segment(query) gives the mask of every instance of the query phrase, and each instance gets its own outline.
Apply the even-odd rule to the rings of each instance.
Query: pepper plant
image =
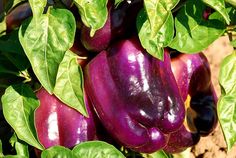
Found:
[[[229,151],[233,147],[236,141],[235,123],[236,119],[236,86],[236,55],[234,51],[222,61],[218,78],[221,88],[221,95],[217,97],[211,81],[211,71],[207,60],[202,51],[221,36],[227,35],[231,41],[232,46],[236,47],[235,33],[236,29],[236,2],[231,0],[108,0],[0,0],[0,94],[1,98],[0,107],[0,156],[22,158],[36,157],[49,158],[54,157],[77,158],[108,158],[112,157],[121,158],[125,157],[140,158],[167,158],[182,152],[188,148],[197,144],[201,137],[209,135],[219,122]]]

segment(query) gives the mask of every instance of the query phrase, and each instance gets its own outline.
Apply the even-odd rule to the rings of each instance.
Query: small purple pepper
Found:
[[[141,0],[133,0],[129,1],[125,0],[118,5],[118,7],[114,6],[114,4],[110,1],[109,0],[107,5],[108,11],[108,17],[106,22],[104,26],[100,29],[96,31],[94,36],[92,38],[90,35],[90,28],[89,28],[84,25],[82,26],[81,33],[81,41],[85,48],[90,51],[95,52],[99,52],[106,49],[113,40],[114,39],[118,40],[117,39],[122,37],[131,35],[136,31],[136,27],[135,23],[137,15],[139,11],[143,6],[143,1]]]
[[[217,99],[216,94],[211,81],[211,75],[209,63],[203,53],[198,53],[196,54],[179,54],[171,59],[171,67],[173,72],[179,88],[186,105],[186,121],[183,127],[174,133],[171,134],[169,143],[164,149],[166,152],[173,153],[181,152],[187,148],[197,144],[201,136],[206,136],[210,134],[215,128],[217,124],[217,114],[216,109]]]
[[[70,148],[82,142],[96,139],[96,133],[95,124],[92,112],[90,108],[90,104],[85,95],[85,99],[86,107],[88,112],[89,118],[86,117],[74,109],[69,107],[63,103],[56,97],[54,95],[50,95],[43,87],[36,94],[40,102],[40,106],[36,109],[35,114],[35,123],[36,131],[40,142],[46,149],[52,146],[59,145],[64,146]]]

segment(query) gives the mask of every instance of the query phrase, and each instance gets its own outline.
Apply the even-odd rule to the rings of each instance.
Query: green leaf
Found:
[[[236,141],[236,131],[235,133],[236,125],[236,75],[236,52],[235,52],[230,55],[226,57],[223,61],[221,65],[219,77],[219,82],[221,86],[221,95],[219,99],[217,108],[219,120],[224,136],[228,149],[228,150],[232,148]]]
[[[83,22],[87,27],[91,28],[90,36],[92,37],[95,33],[95,31],[103,27],[107,19],[108,15],[108,11],[107,6],[108,0],[92,0],[94,1],[88,0],[74,0],[75,5],[78,7],[81,18]]]
[[[73,154],[70,149],[60,146],[55,146],[51,147],[43,151],[41,155],[41,158],[76,158],[73,155]]]
[[[1,51],[0,53],[0,76],[6,74],[4,75],[8,75],[12,76],[10,75],[19,76],[20,74],[20,73],[14,65],[10,62],[9,61],[6,57],[2,55]]]
[[[0,52],[11,61],[11,63],[15,65],[19,70],[24,70],[30,67],[30,65],[29,60],[28,60],[20,43],[18,36],[18,30],[16,30],[0,38]]]
[[[6,20],[5,15],[0,15],[0,37],[6,34],[6,27],[7,29],[6,24]],[[2,20],[1,21],[1,19],[2,19]]]
[[[227,10],[230,20],[230,24],[232,28],[232,25],[235,29],[236,21],[236,8],[230,7],[229,7],[225,10]]]
[[[125,158],[123,154],[113,146],[105,142],[99,141],[87,141],[89,142],[84,142],[80,144],[75,147],[74,147],[72,151],[75,156],[75,157],[84,158]]]
[[[3,65],[2,64],[1,62],[0,65],[0,75],[4,74],[3,75],[9,74],[7,75],[13,75],[18,76],[21,74],[19,72],[15,71],[9,69]]]
[[[56,82],[55,88],[53,93],[62,101],[66,104],[75,109],[85,116],[88,116],[84,101],[83,90],[83,73],[82,69],[78,63],[77,62],[77,55],[70,51],[67,51],[62,61],[59,66]]]
[[[125,0],[115,0],[114,4],[116,5],[114,6],[117,6],[122,2]]]
[[[210,15],[208,20],[203,19],[203,13],[205,9],[205,5],[199,1],[194,0],[190,0],[188,1],[187,1],[186,5],[182,7],[175,19],[176,36],[170,44],[169,46],[172,48],[184,53],[196,53],[201,51],[205,49],[213,42],[217,39],[224,33],[225,29],[225,25],[224,21],[221,17],[217,12],[211,15]]]
[[[3,113],[5,118],[14,130],[19,138],[20,139],[37,148],[42,150],[43,148],[39,142],[38,142],[36,133],[34,125],[34,110],[39,106],[39,102],[31,88],[29,86],[22,84],[18,84],[20,85],[13,85],[7,88],[4,95],[3,95],[1,100],[2,102]]]
[[[172,9],[178,4],[179,0],[144,0],[144,4],[147,14],[151,29],[151,37],[156,36],[156,35],[162,27],[166,21],[170,14]]]
[[[158,32],[153,37],[152,34],[153,34],[151,28],[149,21],[147,18],[146,12],[143,10],[142,9],[139,13],[139,14],[137,17],[137,28],[139,33],[138,34],[140,41],[144,49],[145,48],[146,49],[148,53],[157,58],[162,60],[164,55],[164,51],[163,47],[165,47],[172,41],[174,34],[174,22],[172,14],[170,13],[166,21],[162,26]]]
[[[10,144],[11,142],[12,146],[15,146],[15,148],[17,155],[19,155],[24,156],[28,158],[29,156],[28,145],[24,142],[20,140],[18,140],[18,139],[15,133],[14,133],[12,137],[10,139]]]
[[[236,91],[236,90],[234,86],[236,86],[236,56],[235,52],[225,58],[222,62],[221,64],[219,78],[219,82],[223,91],[222,92],[223,95],[227,94],[231,94],[229,93]]]
[[[231,4],[235,9],[236,7],[236,0],[225,0],[225,2]]]
[[[40,18],[44,12],[45,8],[47,4],[47,0],[29,0],[29,3],[31,7],[33,15],[35,19],[40,19]]]
[[[227,24],[231,23],[230,22],[229,15],[228,15],[225,7],[225,3],[224,0],[202,0],[204,3],[208,5],[212,8],[219,12],[224,18]]]
[[[172,158],[172,156],[171,155],[166,153],[162,150],[155,152],[151,154],[143,154],[141,155],[145,158]]]
[[[19,37],[20,41],[29,60],[32,66],[34,72],[40,82],[46,90],[50,93],[52,93],[55,85],[58,68],[63,58],[65,53],[68,49],[72,47],[74,41],[76,26],[75,20],[73,14],[69,11],[65,9],[58,9],[48,8],[51,10],[47,12],[49,13],[41,15],[35,22],[34,18],[21,26],[19,33]]]

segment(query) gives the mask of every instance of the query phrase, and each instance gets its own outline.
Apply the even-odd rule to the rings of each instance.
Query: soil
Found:
[[[221,130],[219,123],[218,123],[217,127],[213,133],[206,137],[202,137],[200,141],[197,145],[186,151],[189,158],[236,158],[236,145],[229,151],[227,151],[226,143],[225,143],[222,131]],[[220,87],[218,82],[219,68],[223,58],[230,54],[233,50],[232,46],[230,46],[228,37],[226,36],[222,36],[224,37],[221,37],[212,44],[204,51],[204,53],[207,57],[209,61],[211,69],[212,75],[212,81],[216,91],[218,98],[220,95]]]

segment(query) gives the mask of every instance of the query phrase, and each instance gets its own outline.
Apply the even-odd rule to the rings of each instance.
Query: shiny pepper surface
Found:
[[[212,132],[215,128],[217,123],[217,113],[216,109],[217,99],[216,94],[211,81],[211,73],[209,64],[206,57],[203,53],[199,53],[195,54],[178,54],[174,56],[171,60],[171,65],[172,69],[183,99],[184,99],[186,106],[186,121],[184,126],[183,126],[177,131],[171,134],[170,140],[165,148],[165,151],[173,153],[182,151],[188,147],[195,145],[199,140],[201,136],[206,136]]]
[[[42,87],[36,94],[40,102],[40,106],[36,109],[35,114],[35,124],[38,137],[41,144],[46,148],[53,146],[58,145],[64,146],[70,148],[75,146],[75,145],[85,141],[92,140],[96,139],[96,133],[94,117],[89,105],[90,105],[89,99],[88,101],[85,94],[85,102],[89,117],[89,118],[84,116],[73,108],[69,107],[63,103],[55,96],[50,94]]]
[[[132,38],[133,39],[119,41],[110,47],[107,51],[103,51],[96,56],[85,68],[85,88],[89,96],[102,123],[114,139],[124,146],[136,151],[148,153],[156,151],[163,148],[167,144],[170,133],[179,129],[183,123],[185,114],[184,104],[179,92],[177,85],[171,70],[169,57],[166,53],[164,62],[149,55],[141,46],[139,42],[136,38]]]

